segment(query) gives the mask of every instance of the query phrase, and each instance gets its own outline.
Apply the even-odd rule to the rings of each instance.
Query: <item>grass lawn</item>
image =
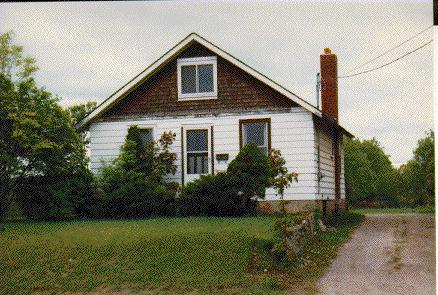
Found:
[[[348,239],[355,225],[340,227],[334,232],[318,233],[299,258],[286,268],[278,268],[265,257],[255,266],[253,262],[258,244],[272,240],[274,222],[279,217],[271,216],[259,216],[240,218],[163,218],[140,220],[8,223],[4,232],[0,233],[0,294],[13,294],[77,292],[95,291],[109,294],[114,291],[133,292],[176,293],[180,294],[196,290],[200,293],[244,293],[261,294],[290,293],[298,285],[303,284],[310,291],[312,283],[321,275],[336,255],[338,248]]]
[[[352,208],[351,211],[354,212],[362,214],[374,214],[395,213],[435,213],[435,208],[433,207],[419,207],[415,208]]]
[[[12,294],[39,291],[59,292],[63,291],[118,290],[176,290],[195,289],[206,290],[211,287],[217,289],[248,285],[245,274],[251,255],[251,249],[254,239],[270,239],[272,232],[272,227],[275,217],[265,217],[231,218],[161,218],[145,220],[115,221],[81,221],[71,222],[9,223],[0,235],[0,293]]]

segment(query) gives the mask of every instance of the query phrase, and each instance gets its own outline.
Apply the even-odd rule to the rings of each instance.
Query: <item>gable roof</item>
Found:
[[[225,59],[254,77],[268,86],[282,94],[286,97],[312,113],[318,117],[322,117],[322,112],[317,108],[276,82],[261,73],[204,38],[196,33],[191,33],[186,37],[165,53],[158,59],[116,91],[99,105],[77,124],[76,128],[81,129],[85,127],[95,119],[98,115],[107,110],[123,98],[171,60],[194,42],[196,42],[204,46],[219,56]]]

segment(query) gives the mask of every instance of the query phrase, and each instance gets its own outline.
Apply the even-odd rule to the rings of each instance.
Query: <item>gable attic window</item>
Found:
[[[178,86],[178,99],[181,100],[206,99],[217,99],[217,57],[212,57],[181,58],[177,62]]]

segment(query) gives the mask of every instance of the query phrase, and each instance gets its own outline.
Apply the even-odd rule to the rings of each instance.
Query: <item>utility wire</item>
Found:
[[[380,69],[397,61],[415,52],[429,44],[434,40],[432,39],[430,40],[419,47],[403,55],[398,58],[380,66],[372,69],[361,72],[355,74],[349,75],[339,76],[336,78],[347,78],[352,77],[366,73],[367,73]]]
[[[346,75],[376,60],[381,57],[398,48],[423,33],[429,29],[433,27],[432,25],[424,29],[418,33],[406,40],[392,48],[384,52],[378,56],[364,63],[359,65],[352,69],[346,72],[345,75]]]

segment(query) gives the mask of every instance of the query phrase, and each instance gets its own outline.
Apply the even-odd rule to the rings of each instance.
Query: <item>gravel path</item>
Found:
[[[351,240],[341,248],[338,256],[333,262],[329,270],[319,282],[317,286],[321,294],[435,294],[435,226],[434,215],[430,214],[373,214],[367,216],[362,226],[356,230]]]

